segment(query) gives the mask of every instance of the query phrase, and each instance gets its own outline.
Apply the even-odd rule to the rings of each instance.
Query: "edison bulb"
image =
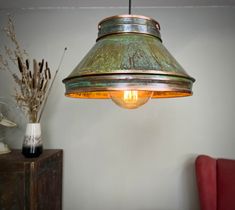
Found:
[[[145,104],[152,96],[153,92],[149,91],[143,91],[131,90],[127,90],[125,91],[113,91],[110,95],[111,98],[114,103],[123,108],[130,109],[134,109],[139,107]]]

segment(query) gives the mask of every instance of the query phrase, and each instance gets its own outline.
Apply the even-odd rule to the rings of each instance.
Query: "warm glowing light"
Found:
[[[130,109],[134,109],[139,107],[145,104],[151,97],[153,93],[154,92],[148,91],[143,91],[131,90],[128,90],[124,91],[113,91],[110,95],[111,98],[114,103],[123,108]]]
[[[138,99],[138,91],[124,91],[124,93],[123,100],[128,103],[132,102],[130,103],[132,103],[137,101]]]

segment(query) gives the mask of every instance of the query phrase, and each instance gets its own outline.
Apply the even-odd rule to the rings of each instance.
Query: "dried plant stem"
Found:
[[[44,101],[42,105],[42,107],[39,114],[39,118],[37,120],[39,123],[41,120],[41,119],[43,112],[45,108],[45,106],[47,102],[48,97],[50,93],[56,77],[59,71],[63,61],[67,48],[68,47],[64,48],[63,54],[62,55],[57,69],[53,78],[50,86],[45,97]]]
[[[29,121],[34,123],[40,121],[42,113],[43,113],[45,106],[47,100],[56,76],[59,70],[65,53],[65,49],[58,68],[55,74],[53,79],[51,81],[51,72],[47,62],[43,59],[39,63],[34,59],[30,67],[30,65],[27,52],[23,49],[21,47],[16,37],[15,29],[14,24],[11,17],[9,15],[7,24],[3,31],[12,44],[12,48],[5,46],[4,50],[5,52],[5,56],[0,54],[0,69],[5,70],[10,73],[14,80],[17,86],[15,88],[15,99],[20,108],[24,111],[25,115],[28,117]],[[12,71],[12,67],[8,64],[10,63],[14,64],[18,68],[17,72]]]

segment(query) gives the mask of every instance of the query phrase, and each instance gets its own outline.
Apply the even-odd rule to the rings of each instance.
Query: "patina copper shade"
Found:
[[[68,77],[63,80],[65,84],[66,90],[65,96],[79,98],[84,98],[105,99],[110,98],[110,93],[117,91],[131,90],[140,91],[144,94],[152,91],[151,98],[163,98],[188,96],[192,95],[192,86],[195,79],[189,76],[181,66],[168,51],[162,43],[160,32],[160,26],[158,22],[148,17],[133,15],[121,15],[107,18],[101,21],[98,26],[99,33],[96,43],[93,47]]]

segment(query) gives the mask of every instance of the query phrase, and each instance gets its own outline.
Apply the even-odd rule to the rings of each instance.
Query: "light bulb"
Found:
[[[114,91],[110,93],[110,96],[113,102],[119,106],[123,108],[130,109],[134,109],[139,107],[145,104],[151,97],[153,93],[152,91],[144,91],[130,90],[127,90],[123,91]]]

